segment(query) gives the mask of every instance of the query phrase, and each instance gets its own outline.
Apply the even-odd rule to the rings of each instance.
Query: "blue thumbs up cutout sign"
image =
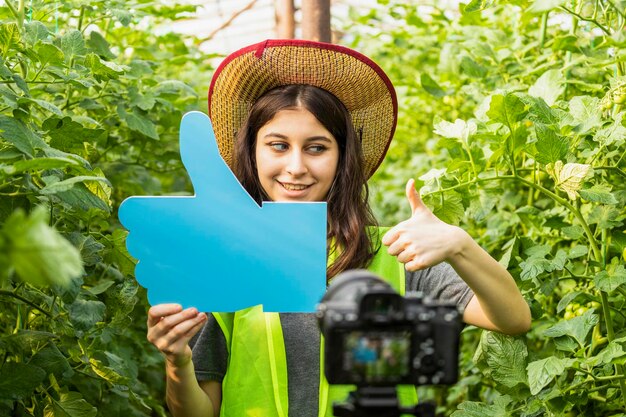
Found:
[[[119,210],[119,219],[129,231],[126,243],[128,250],[138,261],[135,272],[138,282],[148,289],[149,304],[172,303],[197,307],[199,311],[214,312],[230,312],[260,304],[269,312],[313,312],[326,287],[326,203],[303,203],[265,202],[260,208],[242,186],[220,156],[209,118],[202,112],[192,112],[185,114],[181,122],[180,141],[181,157],[194,185],[195,196],[183,197],[130,197],[123,202]]]

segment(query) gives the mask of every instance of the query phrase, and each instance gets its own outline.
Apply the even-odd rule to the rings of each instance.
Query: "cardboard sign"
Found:
[[[297,203],[265,202],[260,208],[242,186],[220,156],[209,118],[202,112],[191,112],[182,117],[180,139],[181,158],[193,182],[195,195],[188,197],[132,197],[125,200],[119,208],[119,219],[130,232],[126,243],[130,254],[139,260],[135,271],[138,282],[148,289],[148,299],[151,304],[176,303],[208,312],[229,312],[260,304],[269,312],[312,312],[326,290],[326,203]]]

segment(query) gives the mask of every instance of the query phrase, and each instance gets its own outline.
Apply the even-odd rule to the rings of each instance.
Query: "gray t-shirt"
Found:
[[[315,315],[311,313],[280,313],[280,317],[285,345],[288,377],[288,396],[290,416],[301,417],[318,416],[319,374],[320,370],[319,357],[320,334]],[[419,291],[436,300],[455,302],[459,308],[464,309],[473,295],[472,291],[449,264],[443,263],[427,269],[406,273],[406,291]],[[209,314],[208,321],[201,331],[189,342],[192,349],[196,377],[200,381],[211,380],[222,381],[225,375],[228,356],[225,339],[220,327],[213,316]]]

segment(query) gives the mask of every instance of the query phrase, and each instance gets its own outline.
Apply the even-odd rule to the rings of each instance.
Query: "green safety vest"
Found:
[[[281,324],[278,313],[263,313],[262,304],[232,313],[213,313],[224,334],[229,355],[226,373],[222,385],[221,417],[288,417],[288,382],[286,356]],[[376,255],[367,269],[383,278],[397,291],[403,295],[405,291],[405,275],[404,266],[382,248]],[[321,336],[320,357],[319,409],[318,417],[333,417],[332,408],[333,402],[346,400],[349,392],[354,390],[355,386],[343,385],[329,385],[324,375],[323,339]],[[413,405],[417,403],[415,386],[401,386],[398,390],[399,403],[404,406]],[[379,228],[379,237],[388,229]]]

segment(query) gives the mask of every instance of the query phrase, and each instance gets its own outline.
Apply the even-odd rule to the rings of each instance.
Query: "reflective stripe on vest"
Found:
[[[222,385],[221,417],[288,417],[288,385],[286,355],[279,313],[263,313],[261,305],[231,313],[213,313],[224,334],[229,354],[227,369]],[[384,247],[378,252],[367,269],[382,277],[400,294],[405,294],[405,277],[404,266],[388,253]],[[323,366],[324,361],[323,338],[320,337],[319,417],[332,417],[332,406],[334,402],[345,400],[349,392],[355,389],[355,386],[337,385],[329,385],[324,375]],[[415,386],[401,386],[398,390],[398,397],[401,405],[412,405],[418,403]],[[387,229],[379,228],[378,234],[381,238]]]

